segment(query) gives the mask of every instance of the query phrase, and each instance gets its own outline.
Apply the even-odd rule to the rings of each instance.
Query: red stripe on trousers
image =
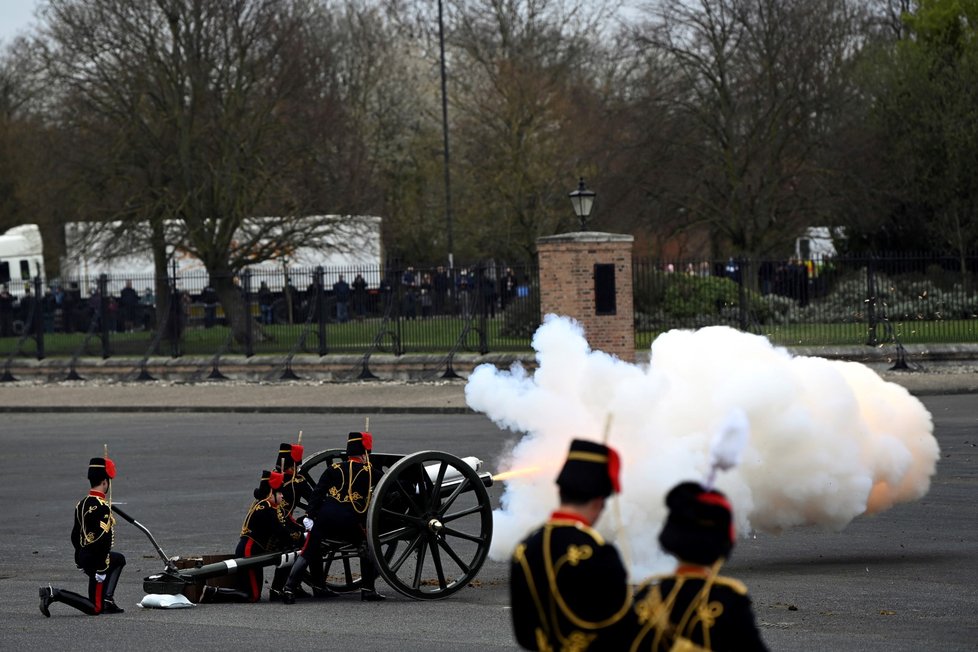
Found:
[[[260,593],[261,589],[258,583],[257,572],[255,569],[249,569],[248,572],[249,580],[251,591],[251,598],[252,602],[257,602],[260,598]],[[248,539],[245,549],[245,558],[248,558],[252,556],[252,547],[254,542],[252,539]]]

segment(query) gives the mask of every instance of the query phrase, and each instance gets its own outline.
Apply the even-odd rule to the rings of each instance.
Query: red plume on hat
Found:
[[[296,464],[301,463],[303,458],[304,446],[295,443],[291,445],[291,457]]]
[[[728,558],[734,546],[735,536],[731,506],[725,495],[718,491],[707,489],[695,482],[683,482],[672,488],[666,497],[666,505],[669,510],[668,516],[659,537],[660,544],[664,550],[685,561],[705,565],[713,564],[718,558]]]
[[[348,456],[358,456],[371,451],[373,446],[372,435],[368,432],[350,432],[348,436],[347,449]]]
[[[284,481],[284,473],[277,471],[272,471],[269,478],[268,483],[271,489],[274,490],[280,489]]]
[[[90,461],[87,474],[91,484],[94,486],[103,480],[112,479],[116,476],[116,468],[114,462],[107,457],[100,457],[96,458],[91,458]]]
[[[621,492],[620,481],[621,460],[618,453],[615,449],[608,447],[608,472],[612,487],[612,492],[616,494]]]

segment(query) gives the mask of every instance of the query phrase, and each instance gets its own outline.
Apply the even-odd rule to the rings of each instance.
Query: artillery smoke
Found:
[[[533,337],[538,369],[531,376],[518,364],[506,372],[484,364],[472,373],[465,388],[468,405],[521,436],[500,462],[500,470],[540,467],[535,475],[516,475],[507,481],[495,518],[491,557],[506,560],[517,542],[542,522],[557,504],[555,478],[573,437],[602,441],[609,413],[608,443],[622,454],[620,509],[606,509],[597,528],[633,555],[627,561],[634,579],[667,569],[672,562],[659,550],[657,536],[665,515],[664,496],[673,485],[683,480],[705,481],[710,474],[710,448],[717,432],[738,409],[746,415],[750,435],[738,466],[718,474],[716,486],[732,500],[739,534],[809,525],[841,530],[857,515],[885,510],[896,503],[921,498],[928,490],[939,452],[929,411],[902,387],[885,381],[863,364],[794,356],[761,337],[722,327],[664,333],[652,343],[650,365],[634,365],[589,347],[579,324],[567,318],[549,315]]]

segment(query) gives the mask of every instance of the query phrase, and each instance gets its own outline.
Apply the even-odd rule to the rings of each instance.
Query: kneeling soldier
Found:
[[[247,558],[266,553],[288,551],[301,545],[304,529],[285,516],[282,507],[282,492],[283,474],[276,471],[263,471],[259,486],[254,492],[255,500],[249,509],[242,526],[240,539],[235,552],[236,557]],[[257,602],[260,598],[263,585],[263,573],[261,568],[249,568],[246,572],[246,592],[225,588],[205,586],[200,602]],[[288,574],[287,569],[276,569],[270,593],[270,598],[277,596]]]
[[[54,602],[61,602],[90,615],[121,613],[125,611],[114,603],[114,592],[126,561],[122,554],[111,550],[114,543],[114,518],[107,497],[111,481],[116,475],[115,465],[110,458],[91,458],[88,470],[88,477],[91,488],[88,495],[76,504],[71,538],[75,551],[75,563],[89,578],[88,597],[69,591],[48,586],[39,588],[41,614],[50,618],[49,606]]]
[[[361,601],[379,601],[386,598],[375,590],[377,570],[369,553],[366,540],[366,517],[374,486],[383,472],[371,464],[372,436],[370,432],[351,432],[348,436],[346,461],[333,463],[322,475],[312,495],[304,522],[310,531],[302,550],[294,564],[283,593],[283,603],[292,604],[304,572],[308,567],[315,597],[333,594],[325,585],[321,549],[322,541],[327,538],[357,545],[361,569]]]

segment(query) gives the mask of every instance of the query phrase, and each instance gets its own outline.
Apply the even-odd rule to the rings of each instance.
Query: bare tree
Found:
[[[711,231],[714,255],[741,255],[757,257],[781,252],[803,227],[828,220],[825,201],[831,174],[821,167],[820,153],[831,134],[832,119],[840,111],[849,77],[844,73],[856,41],[854,9],[846,0],[701,0],[697,3],[665,2],[638,36],[658,74],[667,75],[647,99],[671,120],[673,140],[664,146],[670,165],[685,182],[655,193],[669,208]]]
[[[497,255],[529,261],[535,254],[535,240],[540,236],[578,228],[567,202],[567,192],[575,187],[577,178],[595,170],[591,157],[595,135],[586,128],[593,80],[591,38],[610,11],[610,3],[560,2],[553,0],[525,0],[509,2],[481,1],[455,3],[449,37],[453,50],[452,89],[459,198],[459,230],[476,255]]]
[[[301,244],[312,246],[328,238],[332,223],[294,218],[320,208],[329,195],[311,191],[307,180],[343,162],[331,160],[321,141],[308,138],[299,121],[309,116],[300,109],[310,102],[322,108],[317,118],[332,106],[318,85],[333,62],[316,43],[325,35],[311,33],[306,24],[322,25],[320,6],[301,0],[85,0],[51,0],[46,11],[45,60],[52,88],[59,94],[60,118],[78,136],[77,177],[100,190],[103,218],[150,224],[158,278],[165,277],[166,246],[188,252],[203,261],[237,337],[243,336],[247,317],[234,277],[243,267],[266,260]],[[178,226],[163,230],[167,221]]]

